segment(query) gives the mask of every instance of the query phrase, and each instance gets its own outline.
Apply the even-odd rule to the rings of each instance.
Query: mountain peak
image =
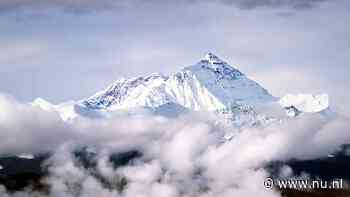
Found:
[[[219,57],[214,54],[210,52],[208,53],[204,56],[203,60],[207,61],[211,64],[221,64],[225,62],[219,58]]]
[[[228,79],[235,80],[245,76],[244,74],[234,67],[230,65],[226,62],[222,60],[217,56],[215,54],[208,52],[200,61],[193,65],[185,67],[183,70],[189,70],[194,73],[202,73],[205,75],[210,74],[214,75],[218,79],[224,79],[222,78]]]

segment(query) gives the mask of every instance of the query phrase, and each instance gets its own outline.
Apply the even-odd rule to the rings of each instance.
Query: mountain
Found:
[[[166,104],[173,103],[192,110],[212,111],[228,107],[235,104],[251,104],[270,102],[277,100],[269,92],[257,83],[250,79],[241,72],[216,56],[215,54],[209,53],[197,63],[193,65],[185,67],[180,71],[169,76],[165,76],[161,74],[155,73],[148,76],[129,79],[121,79],[116,81],[104,90],[99,92],[87,99],[83,100],[80,104],[90,109],[108,109],[112,110],[119,109],[129,109],[139,107],[143,107],[156,108]]]
[[[319,113],[328,109],[328,95],[315,95],[305,94],[293,95],[289,94],[281,98],[274,97],[264,88],[254,81],[250,79],[240,71],[212,53],[208,53],[194,65],[184,67],[178,72],[168,75],[157,73],[129,79],[122,78],[114,82],[105,89],[95,94],[90,97],[76,102],[74,101],[68,102],[58,105],[53,105],[42,99],[36,99],[32,104],[40,107],[46,110],[53,110],[58,112],[61,116],[63,120],[70,120],[80,115],[92,118],[108,117],[112,114],[123,112],[130,114],[151,113],[171,117],[176,116],[187,111],[214,111],[223,114],[238,125],[242,125],[243,122],[249,125],[254,125],[266,122],[271,119],[260,115],[265,114],[269,111],[279,111],[277,117],[280,117],[281,111],[284,116],[298,116],[304,113]],[[268,116],[276,118],[276,114]]]

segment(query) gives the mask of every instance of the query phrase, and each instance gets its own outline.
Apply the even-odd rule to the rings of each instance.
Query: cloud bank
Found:
[[[143,3],[142,1],[138,0],[127,1],[123,0],[116,1],[110,0],[104,0],[100,1],[96,0],[54,0],[50,1],[40,0],[4,0],[0,2],[0,10],[6,11],[14,9],[27,8],[39,9],[46,8],[61,8],[67,11],[71,11],[76,12],[82,11],[89,12],[94,11],[109,10],[119,8],[126,5],[137,5]],[[241,9],[254,9],[258,7],[288,7],[296,9],[306,9],[311,8],[315,6],[319,3],[328,0],[219,0],[215,1],[208,1],[206,2],[224,3],[222,4],[232,5]],[[201,2],[197,0],[181,0],[177,3],[189,4]],[[170,1],[153,0],[149,3],[162,4],[166,3],[171,4],[174,2]]]
[[[350,135],[347,131],[350,127],[349,119],[342,117],[331,119],[316,114],[271,125],[265,128],[246,128],[239,132],[235,127],[222,127],[211,114],[205,115],[193,114],[171,119],[153,116],[119,117],[108,119],[92,119],[79,118],[72,122],[65,122],[60,119],[58,114],[27,104],[20,103],[9,96],[0,96],[0,150],[2,154],[36,153],[50,151],[54,153],[47,162],[49,166],[49,176],[42,181],[50,186],[49,193],[41,194],[29,189],[12,194],[7,193],[5,188],[0,186],[0,194],[7,197],[26,196],[30,197],[39,196],[51,197],[62,196],[74,196],[85,197],[98,195],[103,196],[120,196],[124,197],[145,196],[164,196],[175,197],[184,196],[188,197],[233,196],[241,195],[250,196],[280,196],[277,192],[263,188],[263,180],[269,175],[263,166],[272,161],[286,161],[290,159],[297,159],[302,160],[323,157],[336,151],[339,146],[350,141]],[[90,145],[96,148],[97,155],[96,159],[97,163],[96,172],[82,167],[71,154],[77,146]],[[125,166],[114,169],[108,158],[111,154],[138,149],[143,155]],[[223,135],[228,132],[235,132],[236,136],[232,139],[223,143]],[[120,189],[123,178],[128,183]],[[107,182],[110,188],[101,182],[101,178]]]

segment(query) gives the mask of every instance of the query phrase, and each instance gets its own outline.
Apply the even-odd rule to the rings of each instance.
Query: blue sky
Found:
[[[135,0],[130,1],[90,0],[86,1],[60,0],[49,1],[19,0],[0,0],[0,91],[12,95],[21,100],[30,101],[37,97],[41,97],[55,103],[87,97],[120,77],[130,77],[155,72],[170,73],[197,61],[207,52],[211,51],[256,80],[278,97],[288,93],[329,93],[332,101],[345,109],[350,109],[347,102],[350,98],[350,94],[346,92],[350,70],[349,63],[350,57],[350,28],[348,24],[350,17],[350,4],[344,0],[329,1],[325,0],[263,0],[181,1],[147,1]]]

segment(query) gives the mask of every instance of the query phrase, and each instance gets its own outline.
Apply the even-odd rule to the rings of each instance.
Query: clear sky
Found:
[[[55,103],[89,96],[120,77],[130,77],[155,72],[170,73],[197,61],[206,53],[211,51],[260,83],[274,95],[281,96],[287,93],[318,93],[325,92],[330,94],[331,103],[337,103],[338,107],[349,110],[350,95],[348,89],[350,69],[349,63],[350,59],[350,2],[345,0],[226,0],[210,1],[191,0],[187,1],[153,0],[149,1],[135,0],[122,0],[118,1],[106,0],[0,0],[0,92],[7,93],[21,100],[30,101],[37,97],[41,97]]]

